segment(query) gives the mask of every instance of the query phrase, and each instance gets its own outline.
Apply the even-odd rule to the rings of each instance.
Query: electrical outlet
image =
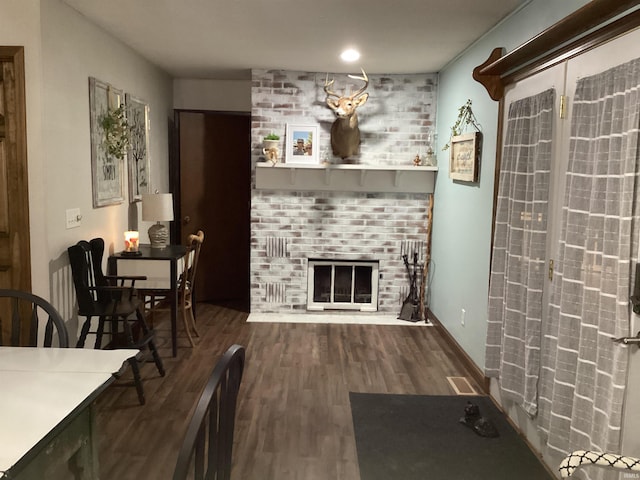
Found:
[[[66,209],[66,229],[69,229],[79,227],[81,224],[82,216],[79,208],[75,208],[71,209]]]
[[[462,326],[465,326],[465,319],[466,311],[463,307],[463,309],[461,309],[460,322]]]

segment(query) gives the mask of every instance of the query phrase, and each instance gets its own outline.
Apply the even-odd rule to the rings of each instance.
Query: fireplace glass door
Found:
[[[308,300],[308,310],[340,309],[368,311],[377,311],[378,267],[378,262],[309,260]]]

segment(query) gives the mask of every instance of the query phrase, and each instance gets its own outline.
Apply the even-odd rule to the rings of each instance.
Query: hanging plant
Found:
[[[472,102],[469,98],[465,105],[461,106],[458,111],[458,116],[456,121],[451,128],[451,137],[457,136],[463,133],[466,129],[468,125],[472,125],[475,129],[479,131],[480,127],[474,114],[471,107]],[[442,150],[446,150],[450,147],[450,143],[446,143]]]
[[[125,105],[121,104],[118,108],[114,109],[109,108],[101,117],[99,121],[103,131],[102,147],[109,157],[114,157],[120,160],[124,159],[125,153],[130,141],[130,132],[129,125],[126,118]]]

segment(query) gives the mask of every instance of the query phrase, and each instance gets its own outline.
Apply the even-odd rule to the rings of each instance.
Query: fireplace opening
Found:
[[[378,271],[379,261],[344,261],[318,260],[308,259],[308,297],[307,306],[308,310],[346,310],[377,311],[378,279]]]

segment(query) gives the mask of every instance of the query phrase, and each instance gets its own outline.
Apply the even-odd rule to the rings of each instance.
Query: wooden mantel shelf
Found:
[[[266,162],[256,163],[256,189],[263,189],[308,191],[312,190],[329,191],[378,192],[399,193],[433,193],[436,173],[439,167],[431,166],[378,166],[349,164],[345,165],[330,165],[278,164],[274,165]]]

